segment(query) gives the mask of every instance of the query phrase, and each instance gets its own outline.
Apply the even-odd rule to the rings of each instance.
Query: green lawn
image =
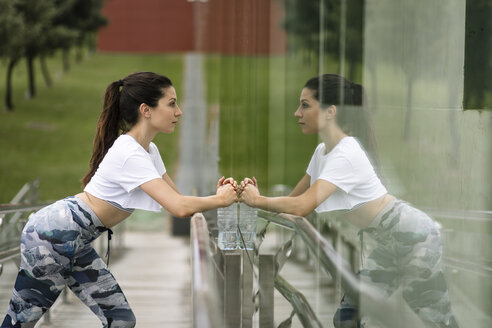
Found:
[[[182,83],[183,60],[181,55],[143,55],[97,54],[78,63],[74,63],[68,73],[61,74],[61,60],[58,55],[48,61],[54,82],[52,88],[46,88],[42,79],[38,63],[36,67],[37,96],[29,100],[24,97],[27,84],[26,77],[25,62],[20,62],[14,72],[14,103],[16,107],[13,112],[0,111],[0,203],[8,203],[23,184],[37,178],[41,178],[40,193],[41,200],[53,200],[79,192],[81,188],[80,178],[87,172],[92,149],[93,136],[101,108],[104,91],[109,83],[136,71],[153,71],[169,76],[174,83],[179,97]],[[178,150],[176,144],[178,132],[171,135],[158,135],[155,140],[168,170],[172,175]],[[5,85],[0,83],[0,97],[4,103]],[[4,62],[0,66],[0,75],[5,76],[6,68]]]

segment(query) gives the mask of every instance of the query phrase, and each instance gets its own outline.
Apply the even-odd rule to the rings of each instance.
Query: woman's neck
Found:
[[[333,129],[328,129],[319,132],[319,135],[321,139],[325,145],[326,153],[329,153],[340,141],[342,139],[348,135],[339,128],[337,127]]]
[[[144,133],[146,132],[139,129],[132,128],[129,132],[125,133],[131,136],[148,152],[149,150],[149,145],[155,136],[155,134]]]

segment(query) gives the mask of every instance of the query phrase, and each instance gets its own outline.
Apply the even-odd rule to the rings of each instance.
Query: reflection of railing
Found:
[[[205,243],[203,235],[208,233],[205,226],[203,217],[195,215],[192,220],[192,226],[200,226],[200,233],[192,233],[192,244],[199,248],[194,250],[193,266],[194,284],[194,314],[206,317],[203,313],[208,312],[208,318],[216,315],[215,309],[211,308],[211,304],[219,304],[220,316],[224,321],[225,327],[252,327],[252,316],[259,310],[259,327],[273,327],[273,286],[289,301],[293,308],[291,316],[281,324],[287,326],[295,313],[304,327],[323,327],[306,298],[290,284],[278,274],[291,252],[292,240],[284,244],[275,256],[259,254],[258,250],[249,252],[244,250],[224,251],[219,250],[213,240]],[[325,270],[335,281],[339,282],[346,293],[354,300],[358,300],[360,312],[376,320],[384,327],[421,327],[421,321],[411,316],[402,321],[402,309],[394,302],[389,301],[376,289],[358,280],[349,264],[336,252],[328,241],[303,217],[259,211],[259,216],[269,222],[276,224],[293,231],[298,235],[313,254],[317,254],[317,260]],[[207,303],[199,299],[204,292],[199,290],[196,286],[206,286],[205,291],[211,301]],[[253,278],[258,280],[258,291],[252,298]],[[219,292],[219,297],[212,296],[208,288],[215,287]],[[260,245],[267,227],[258,234]],[[249,260],[254,257],[254,263],[257,267],[258,275]],[[210,327],[195,321],[194,327]],[[210,267],[214,267],[215,277],[210,276]],[[199,257],[200,253],[209,255]]]
[[[401,322],[401,309],[398,305],[387,300],[378,290],[367,284],[357,279],[348,263],[335,251],[330,243],[312,226],[306,218],[302,217],[285,214],[280,214],[263,211],[259,211],[259,216],[268,221],[295,231],[313,253],[318,255],[318,260],[327,273],[330,274],[335,281],[339,281],[344,291],[352,300],[358,300],[358,306],[361,313],[370,317],[381,323],[385,327],[392,327],[397,324],[401,327],[421,327],[422,325],[418,319],[410,317],[406,322]]]
[[[309,303],[303,294],[297,290],[284,279],[284,278],[277,274],[275,278],[275,288],[289,301],[292,306],[294,310],[290,317],[286,320],[290,321],[293,313],[295,313],[304,327],[322,328],[322,325],[316,316]]]

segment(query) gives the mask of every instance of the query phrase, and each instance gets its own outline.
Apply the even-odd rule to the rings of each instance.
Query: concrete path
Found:
[[[125,235],[125,246],[119,258],[115,261],[110,261],[110,269],[122,288],[137,319],[137,327],[166,327],[187,328],[191,327],[190,264],[189,240],[187,238],[170,236],[168,232],[130,232]],[[52,310],[50,324],[44,320],[37,324],[36,328],[63,328],[101,327],[100,320],[70,291],[66,300],[60,300]]]
[[[126,231],[125,236],[125,244],[116,258],[112,256],[109,267],[125,294],[137,318],[137,327],[143,328],[152,327],[191,328],[191,281],[190,258],[190,246],[188,237],[173,237],[168,231],[162,230],[157,232],[147,231]],[[60,296],[51,311],[50,323],[44,318],[37,324],[35,328],[76,328],[101,327],[100,321],[72,292],[68,291],[65,297]],[[4,265],[0,281],[0,304],[2,320],[10,298],[17,271],[16,265],[11,261]]]

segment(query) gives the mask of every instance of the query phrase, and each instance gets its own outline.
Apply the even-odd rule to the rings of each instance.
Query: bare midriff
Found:
[[[341,217],[345,219],[356,226],[362,229],[366,228],[376,217],[383,209],[388,203],[395,199],[395,197],[389,194],[386,194],[378,198],[369,202],[354,210],[344,213]]]
[[[83,192],[76,195],[75,196],[79,198],[87,204],[93,211],[97,216],[103,225],[108,228],[112,228],[113,227],[128,217],[130,213],[119,209],[110,204],[105,201],[90,194],[86,192]]]

